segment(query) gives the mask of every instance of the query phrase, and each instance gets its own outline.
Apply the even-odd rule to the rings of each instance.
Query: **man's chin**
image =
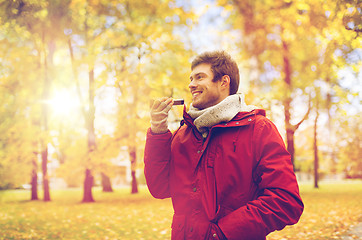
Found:
[[[192,106],[195,108],[202,110],[204,108],[203,105],[197,102],[192,102]]]
[[[196,108],[198,108],[198,103],[194,101],[192,101],[192,106]]]

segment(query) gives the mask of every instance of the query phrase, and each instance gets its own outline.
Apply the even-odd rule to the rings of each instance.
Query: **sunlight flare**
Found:
[[[76,111],[79,106],[79,101],[76,96],[73,95],[71,91],[63,89],[62,90],[56,91],[53,96],[54,97],[49,100],[49,105],[53,113],[59,116],[67,116],[71,114],[72,112]]]

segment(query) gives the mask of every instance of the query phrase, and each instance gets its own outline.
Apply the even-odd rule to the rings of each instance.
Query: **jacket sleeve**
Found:
[[[222,231],[228,239],[265,239],[266,235],[273,231],[282,229],[287,225],[291,225],[297,223],[302,213],[304,207],[300,196],[298,186],[289,154],[286,149],[283,141],[277,129],[273,123],[266,118],[257,116],[255,124],[253,141],[255,158],[259,162],[253,171],[254,180],[258,185],[258,197],[254,200],[227,215],[219,220],[218,224]]]
[[[169,131],[163,134],[153,134],[150,129],[148,129],[145,147],[144,160],[144,171],[147,185],[150,192],[153,197],[162,199],[170,197],[169,184],[169,165],[171,157],[171,145],[172,133]]]

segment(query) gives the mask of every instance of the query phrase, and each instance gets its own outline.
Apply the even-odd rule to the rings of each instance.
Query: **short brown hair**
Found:
[[[239,85],[239,71],[238,67],[236,63],[229,54],[224,51],[214,51],[210,52],[205,52],[197,56],[192,62],[191,67],[191,71],[197,66],[203,63],[211,64],[211,69],[214,75],[213,81],[217,81],[221,79],[224,75],[228,75],[230,78],[230,90],[229,95],[237,93]]]

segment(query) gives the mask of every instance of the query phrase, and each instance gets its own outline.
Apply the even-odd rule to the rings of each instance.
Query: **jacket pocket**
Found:
[[[234,211],[234,210],[228,207],[222,206],[223,205],[218,205],[218,209],[216,213],[215,218],[211,221],[213,222],[217,222],[222,218],[226,216],[232,212]]]
[[[174,214],[172,223],[171,228],[172,228],[171,237],[172,240],[184,240],[185,219],[185,215],[182,215]]]

